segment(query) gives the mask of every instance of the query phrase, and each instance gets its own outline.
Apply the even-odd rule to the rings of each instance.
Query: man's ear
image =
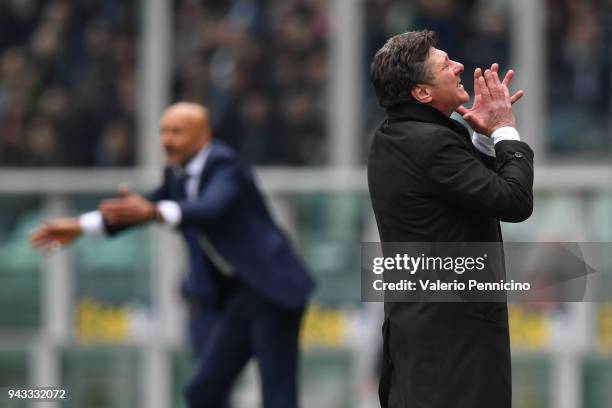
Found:
[[[412,88],[411,93],[412,95],[415,100],[421,103],[426,104],[431,102],[432,98],[431,92],[428,87],[421,85],[416,85]]]

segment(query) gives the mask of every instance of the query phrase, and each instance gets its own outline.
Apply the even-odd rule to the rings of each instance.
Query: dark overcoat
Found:
[[[500,141],[495,146],[496,157],[485,156],[475,148],[465,127],[434,108],[414,102],[402,102],[387,108],[387,116],[375,131],[368,163],[368,184],[381,242],[502,242],[500,222],[519,222],[529,218],[533,207],[533,152],[526,143],[519,141]],[[511,408],[511,368],[507,305],[503,303],[430,303],[385,303],[385,320],[383,325],[384,357],[379,394],[383,408],[450,408]]]

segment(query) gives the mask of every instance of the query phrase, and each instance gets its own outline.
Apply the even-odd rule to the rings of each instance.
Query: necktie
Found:
[[[176,196],[177,200],[185,200],[187,197],[186,190],[186,186],[188,178],[188,174],[181,168],[175,169],[174,173],[176,178]]]

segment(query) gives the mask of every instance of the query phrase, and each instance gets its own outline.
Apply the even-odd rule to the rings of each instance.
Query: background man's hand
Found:
[[[154,219],[155,213],[155,209],[154,204],[140,196],[132,192],[127,188],[124,187],[119,189],[123,198],[109,199],[102,201],[99,207],[105,221],[112,225],[135,225],[145,223]]]
[[[483,76],[481,68],[477,68],[474,73],[474,87],[475,95],[472,108],[468,109],[462,106],[457,109],[457,110],[476,132],[489,136],[498,128],[505,126],[516,127],[515,120],[511,105],[517,101],[524,95],[524,91],[520,90],[510,97],[509,92],[509,86],[514,75],[512,70],[508,71],[501,83],[498,76],[499,64],[493,64],[490,70],[486,70]]]
[[[50,252],[59,249],[72,243],[81,233],[81,229],[79,221],[77,218],[64,218],[46,222],[36,231],[30,235],[30,245],[35,248],[46,252]]]

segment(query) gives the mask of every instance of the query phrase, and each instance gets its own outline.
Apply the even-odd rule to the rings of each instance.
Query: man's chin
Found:
[[[166,165],[170,167],[175,167],[180,166],[180,162],[178,159],[174,158],[166,158]]]

